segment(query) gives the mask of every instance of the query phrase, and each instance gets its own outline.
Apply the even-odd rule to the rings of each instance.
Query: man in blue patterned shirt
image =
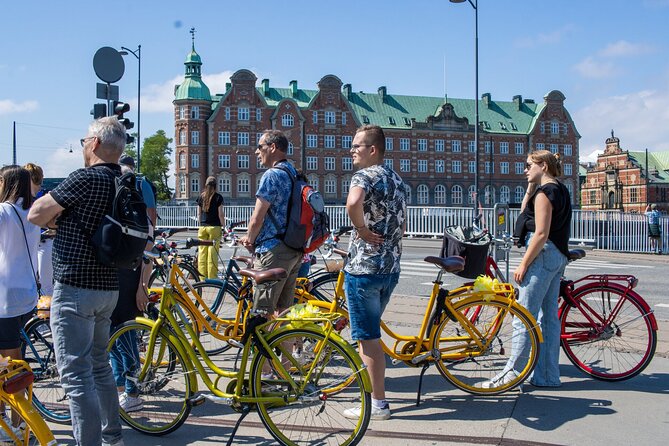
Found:
[[[292,305],[294,297],[294,290],[303,254],[299,251],[287,247],[282,240],[287,228],[288,205],[292,189],[292,179],[284,169],[289,170],[294,177],[298,173],[286,158],[288,140],[282,132],[275,130],[267,130],[261,138],[255,152],[261,164],[269,169],[262,176],[256,195],[256,204],[248,225],[247,235],[240,242],[255,254],[254,269],[284,268],[288,274],[287,278],[277,282],[271,287],[259,287],[254,294],[254,310],[267,315],[282,311]]]
[[[384,164],[385,138],[383,131],[379,126],[366,125],[357,130],[350,149],[354,166],[359,169],[352,177],[346,205],[348,215],[355,228],[349,247],[349,259],[345,269],[345,289],[349,310],[352,338],[360,343],[359,353],[369,372],[372,383],[372,420],[384,420],[390,418],[390,410],[385,398],[385,356],[380,343],[380,323],[382,314],[399,279],[402,246],[401,242],[405,228],[407,187],[398,174]],[[344,411],[345,416],[356,419],[361,408],[352,408]]]

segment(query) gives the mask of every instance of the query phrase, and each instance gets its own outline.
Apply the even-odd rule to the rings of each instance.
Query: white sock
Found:
[[[379,400],[372,398],[372,407],[374,408],[381,409],[386,408],[390,405],[388,403],[385,399],[383,400]]]

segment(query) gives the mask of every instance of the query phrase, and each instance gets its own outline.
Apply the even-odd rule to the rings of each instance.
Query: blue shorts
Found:
[[[389,301],[391,295],[399,279],[399,273],[383,274],[353,275],[345,272],[345,291],[348,304],[348,308],[351,327],[351,338],[355,341],[381,339],[380,327],[381,317]]]
[[[13,349],[21,347],[22,339],[21,341],[20,331],[32,316],[32,311],[31,311],[23,315],[9,318],[0,318],[0,349]]]

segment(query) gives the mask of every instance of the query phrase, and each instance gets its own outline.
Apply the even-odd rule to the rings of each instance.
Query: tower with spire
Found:
[[[183,82],[175,87],[174,93],[176,158],[176,198],[180,200],[188,199],[193,200],[198,196],[208,174],[210,162],[208,152],[207,120],[212,112],[212,100],[209,88],[202,80],[201,71],[202,61],[195,49],[195,28],[190,29],[192,43],[191,50],[184,63],[185,67],[185,77]]]

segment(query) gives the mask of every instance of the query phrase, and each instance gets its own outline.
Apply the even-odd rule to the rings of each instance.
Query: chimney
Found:
[[[351,100],[352,86],[350,83],[346,83],[348,84],[344,84],[343,89],[343,93],[347,100]]]
[[[514,96],[513,97],[513,101],[516,105],[517,109],[520,110],[523,102],[522,97],[521,95],[516,95]]]
[[[289,83],[292,94],[293,99],[294,98],[297,96],[298,90],[298,85],[297,80],[291,80]]]
[[[484,93],[481,98],[482,98],[483,103],[488,109],[490,106],[491,98],[491,94],[489,93]]]
[[[261,81],[261,85],[262,93],[264,97],[268,97],[269,95],[269,79],[264,79]]]
[[[382,100],[382,102],[385,102],[386,98],[387,92],[386,86],[382,86],[378,88],[378,93]]]

